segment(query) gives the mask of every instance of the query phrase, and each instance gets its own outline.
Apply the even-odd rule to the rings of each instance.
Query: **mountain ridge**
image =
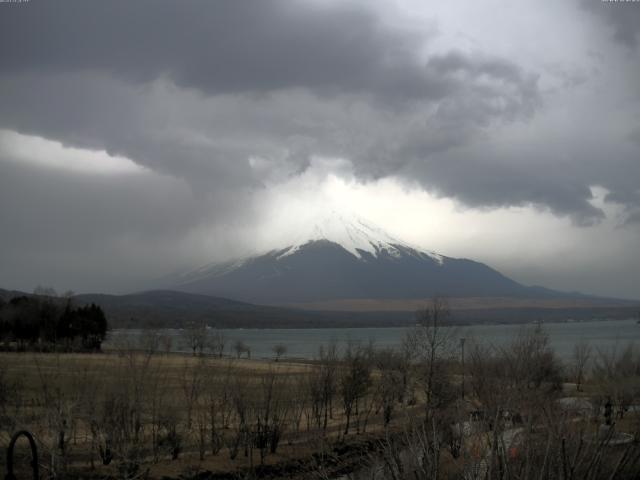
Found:
[[[288,244],[264,253],[227,262],[208,264],[177,277],[170,287],[184,292],[214,295],[260,304],[277,305],[353,299],[410,299],[427,298],[436,295],[455,297],[596,298],[585,294],[561,292],[538,286],[524,286],[487,265],[470,259],[449,257],[396,239],[382,230],[355,216],[347,217],[334,211],[303,227],[299,234]]]
[[[101,306],[107,316],[110,328],[181,328],[194,323],[202,323],[221,328],[316,328],[409,326],[415,323],[415,311],[425,306],[429,299],[417,300],[403,308],[392,304],[385,306],[376,304],[371,308],[338,303],[339,308],[325,308],[321,306],[308,306],[305,310],[292,305],[280,307],[249,304],[228,299],[164,290],[152,290],[123,295],[103,294],[82,294],[73,296],[72,301],[80,306],[95,303]],[[632,318],[637,314],[640,302],[610,300],[577,305],[568,303],[552,307],[542,304],[501,304],[490,298],[485,298],[477,303],[469,303],[469,299],[450,298],[449,302],[452,312],[451,321],[456,324],[497,323],[526,323],[534,321],[543,321],[589,320],[595,318]],[[0,297],[6,301],[13,297],[34,294],[15,290],[0,290]]]

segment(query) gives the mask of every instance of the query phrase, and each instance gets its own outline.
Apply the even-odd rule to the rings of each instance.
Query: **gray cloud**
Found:
[[[394,145],[408,136],[421,137],[425,154],[462,144],[490,123],[530,115],[540,101],[535,77],[508,60],[486,56],[471,57],[459,52],[432,55],[423,61],[418,53],[428,36],[386,27],[373,11],[357,4],[318,5],[307,2],[99,2],[69,1],[54,3],[35,0],[22,8],[5,9],[0,19],[0,52],[5,66],[1,80],[0,127],[56,139],[68,144],[124,155],[153,169],[187,179],[197,190],[254,188],[266,172],[249,168],[249,157],[266,157],[273,170],[291,173],[303,171],[312,155],[347,156],[364,177],[394,174],[408,159],[399,157],[375,160],[382,140]],[[205,96],[185,91],[178,87],[194,88]],[[38,34],[30,35],[36,25]],[[401,122],[411,123],[399,129]]]
[[[107,174],[77,173],[25,164],[9,159],[0,152],[0,224],[2,228],[2,248],[0,252],[0,277],[7,287],[30,289],[38,283],[51,284],[61,289],[71,288],[83,291],[101,289],[121,292],[133,289],[148,287],[150,279],[164,275],[169,271],[200,260],[203,256],[215,259],[217,245],[210,244],[218,231],[210,229],[212,220],[222,227],[233,225],[238,213],[237,198],[226,194],[195,197],[187,184],[169,177],[146,172],[131,174]],[[245,221],[251,222],[252,211],[244,209],[242,213]],[[192,238],[194,234],[204,236],[203,240]]]
[[[480,53],[469,54],[457,50],[426,54],[432,35],[388,27],[374,10],[356,2],[320,4],[299,1],[195,2],[152,1],[126,2],[93,2],[69,0],[55,3],[36,0],[19,8],[5,8],[0,20],[0,52],[5,67],[0,78],[0,127],[57,139],[65,143],[123,155],[154,170],[186,179],[197,191],[258,189],[264,176],[293,175],[306,169],[313,155],[345,157],[353,163],[356,174],[363,179],[408,174],[431,189],[473,205],[488,206],[535,204],[587,224],[603,215],[589,203],[591,185],[601,183],[601,171],[574,173],[571,168],[552,166],[555,151],[493,153],[484,143],[490,132],[512,122],[527,121],[543,105],[537,75],[523,69],[515,61]],[[626,196],[614,181],[605,181],[617,199]],[[251,168],[251,159],[262,158],[262,168]],[[550,180],[546,168],[558,170]]]
[[[18,249],[21,237],[38,238],[24,228],[48,224],[44,218],[63,218],[51,205],[59,204],[74,213],[51,239],[64,246],[66,236],[96,242],[113,231],[126,232],[141,239],[162,237],[175,241],[178,232],[251,216],[256,191],[272,187],[307,170],[315,157],[343,158],[359,181],[394,176],[474,208],[490,208],[532,205],[572,219],[576,225],[590,225],[603,219],[604,211],[592,202],[591,186],[606,187],[609,201],[623,206],[631,226],[640,206],[636,182],[640,175],[637,123],[629,123],[640,100],[636,82],[608,87],[611,77],[639,78],[637,66],[615,64],[605,50],[591,65],[560,65],[560,84],[544,87],[544,70],[524,66],[525,55],[495,55],[479,46],[464,50],[443,42],[433,27],[414,28],[393,20],[386,2],[321,2],[296,0],[150,1],[33,0],[22,4],[0,3],[0,128],[60,141],[64,144],[126,157],[154,172],[151,178],[117,181],[117,187],[96,179],[71,185],[64,175],[39,176],[7,170],[4,180],[4,203],[22,205],[19,217],[4,217],[15,233],[8,238]],[[583,1],[626,46],[636,46],[639,22],[637,6]],[[22,201],[21,188],[49,195],[33,202],[48,206],[41,211]],[[157,202],[167,214],[145,216]],[[94,191],[101,202],[78,205]],[[92,210],[110,220],[91,223]],[[113,197],[113,211],[99,210]],[[128,210],[121,218],[115,211]]]
[[[326,93],[369,93],[386,99],[439,98],[447,92],[448,86],[441,77],[422,67],[416,53],[423,36],[384,27],[378,17],[368,9],[353,4],[321,5],[308,2],[277,0],[265,2],[260,0],[205,2],[177,2],[169,0],[113,1],[107,2],[72,0],[57,2],[35,0],[23,8],[5,8],[0,19],[1,44],[0,53],[5,69],[10,71],[63,72],[78,70],[94,70],[144,83],[165,75],[178,85],[197,89],[208,94],[251,92],[260,93],[298,87]]]
[[[582,5],[589,10],[602,18],[613,30],[613,38],[618,42],[630,48],[637,48],[640,36],[640,10],[637,3],[631,2],[610,2],[598,0],[582,0]]]
[[[369,101],[368,95],[336,94],[329,97],[300,89],[273,92],[268,95],[220,95],[202,96],[192,91],[179,89],[163,80],[143,85],[133,85],[114,78],[81,71],[43,75],[26,72],[0,75],[0,127],[60,140],[65,143],[126,156],[145,166],[186,179],[198,190],[252,188],[258,186],[265,171],[250,168],[249,159],[255,157],[266,158],[272,170],[293,173],[303,171],[312,155],[341,156],[352,161],[362,178],[392,175],[413,159],[394,147],[418,141],[422,156],[464,144],[492,125],[530,116],[540,102],[535,77],[506,60],[489,57],[472,58],[459,52],[443,55],[433,55],[423,67],[448,87],[439,99],[427,98],[389,109],[381,106],[386,100]]]

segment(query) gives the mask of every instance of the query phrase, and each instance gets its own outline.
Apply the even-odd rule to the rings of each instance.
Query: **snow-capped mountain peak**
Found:
[[[298,216],[295,221],[295,233],[289,236],[286,243],[279,242],[272,245],[270,250],[229,261],[209,263],[170,278],[173,285],[185,285],[208,278],[220,278],[249,266],[258,259],[272,258],[276,263],[271,267],[276,270],[281,269],[280,265],[295,254],[304,252],[304,247],[318,241],[327,241],[338,245],[358,260],[365,262],[371,258],[379,259],[381,255],[387,258],[400,259],[407,256],[413,257],[417,260],[430,260],[432,264],[442,266],[444,261],[442,256],[394,238],[382,229],[354,214],[330,210],[324,212]]]
[[[362,260],[364,252],[376,257],[383,251],[394,257],[399,257],[401,253],[398,247],[402,247],[413,250],[431,257],[438,262],[442,262],[442,257],[432,252],[428,252],[410,245],[391,236],[382,229],[366,221],[354,214],[346,213],[332,210],[327,213],[318,215],[305,225],[300,225],[300,231],[295,240],[284,252],[279,255],[279,260],[295,253],[303,246],[310,242],[323,240],[335,243],[339,245],[357,258]]]

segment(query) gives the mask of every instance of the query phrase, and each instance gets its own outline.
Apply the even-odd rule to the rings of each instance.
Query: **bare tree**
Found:
[[[366,350],[357,345],[349,344],[346,349],[343,359],[343,365],[340,375],[340,390],[345,418],[344,436],[349,433],[353,414],[358,418],[360,403],[363,397],[367,395],[371,384],[371,365]]]
[[[46,366],[40,357],[34,355],[33,359],[36,367],[39,379],[39,392],[40,398],[36,401],[43,406],[42,417],[39,426],[44,429],[40,433],[41,438],[46,439],[43,445],[45,453],[49,458],[48,467],[51,476],[65,476],[70,452],[70,441],[73,434],[73,429],[76,425],[75,419],[77,414],[77,402],[71,389],[62,388],[62,384],[65,374],[64,367],[60,360],[60,355],[56,354]]]
[[[233,349],[236,353],[238,360],[243,354],[247,354],[247,358],[250,358],[251,352],[250,348],[241,340],[239,339],[234,342]]]
[[[21,381],[8,378],[7,369],[4,365],[0,365],[0,432],[6,434],[8,438],[12,434],[20,420],[21,407],[23,406],[22,395],[24,387]]]
[[[322,372],[320,367],[315,367],[306,378],[306,388],[310,402],[310,408],[307,412],[307,429],[311,429],[311,419],[315,420],[316,427],[320,428],[322,424],[323,407]]]
[[[533,329],[523,329],[510,345],[498,349],[472,345],[469,357],[469,368],[473,392],[482,405],[482,420],[489,433],[486,437],[485,448],[486,472],[490,479],[499,476],[500,469],[504,468],[502,453],[514,437],[513,422],[520,424],[518,436],[523,444],[527,445],[527,455],[545,447],[539,445],[539,427],[559,408],[556,402],[561,390],[561,367],[550,346],[548,336],[540,325]],[[536,465],[528,458],[526,465],[530,470]],[[522,475],[531,476],[533,471],[527,471]]]
[[[376,390],[377,404],[377,408],[382,411],[384,427],[387,428],[391,420],[396,404],[404,398],[405,381],[404,377],[407,366],[404,362],[401,354],[403,353],[388,349],[376,352],[374,358],[374,362],[376,369],[379,373],[379,377]]]
[[[161,347],[163,352],[168,355],[172,350],[173,343],[173,339],[171,335],[167,333],[161,333],[159,339],[160,343],[160,347]]]
[[[337,344],[332,340],[326,347],[322,346],[319,349],[319,377],[320,393],[322,405],[323,419],[323,431],[326,431],[329,419],[333,419],[333,401],[337,391],[337,371],[336,371],[338,360]]]
[[[150,330],[139,336],[138,340],[138,344],[140,349],[147,354],[152,355],[157,353],[160,349],[161,345],[162,337],[161,333],[157,330]]]
[[[585,373],[588,367],[588,364],[591,359],[592,351],[592,346],[587,342],[583,340],[575,344],[573,351],[573,374],[577,391],[581,391],[582,384],[584,380]]]
[[[289,445],[294,445],[300,433],[302,420],[304,412],[309,410],[309,392],[307,384],[305,381],[307,374],[290,375],[290,383],[290,425]]]
[[[277,363],[282,356],[286,354],[287,350],[287,346],[283,344],[277,344],[272,347],[272,350],[275,356],[275,360]]]
[[[640,353],[633,344],[630,343],[620,350],[617,345],[609,349],[598,349],[594,363],[593,374],[601,396],[601,404],[604,398],[610,398],[616,408],[618,417],[622,419],[634,399],[640,395]]]
[[[226,344],[226,339],[224,335],[221,331],[215,328],[209,337],[209,348],[212,353],[219,358],[223,357]]]
[[[207,369],[206,375],[207,375],[204,398],[206,403],[205,408],[209,425],[208,429],[209,435],[209,442],[212,454],[217,454],[220,450],[224,442],[224,431],[229,428],[232,412],[232,393],[231,388],[235,372],[231,361],[228,362],[221,375],[216,369],[211,368]]]
[[[193,355],[202,355],[205,347],[207,344],[207,325],[203,322],[199,324],[191,323],[184,330],[184,337]]]
[[[549,409],[533,431],[517,429],[524,434],[514,434],[514,430],[498,435],[478,435],[467,440],[473,447],[474,453],[463,458],[462,462],[454,463],[444,455],[438,432],[423,423],[408,426],[402,434],[387,438],[382,444],[382,453],[374,458],[362,478],[386,478],[397,480],[452,478],[482,480],[533,479],[558,480],[571,480],[628,479],[637,478],[637,471],[640,465],[640,446],[633,442],[623,445],[617,445],[613,428],[596,435],[589,421],[567,417],[564,413]],[[496,440],[488,441],[486,437],[492,437]]]
[[[249,456],[249,449],[253,446],[249,424],[251,412],[251,406],[249,388],[247,380],[244,375],[235,375],[231,387],[231,400],[234,410],[234,418],[231,423],[232,429],[232,434],[227,440],[227,445],[230,459],[233,460],[238,456],[240,446],[245,445],[245,456]]]
[[[188,431],[192,426],[193,412],[198,402],[204,387],[206,365],[203,358],[197,360],[195,364],[185,359],[182,370],[181,378],[180,378],[184,401],[184,406],[186,413],[186,425]]]
[[[260,454],[260,462],[264,463],[265,456],[269,453],[276,454],[287,420],[290,403],[287,398],[288,385],[286,374],[280,374],[274,369],[270,368],[266,373],[261,376],[261,387],[254,398],[252,412],[253,419],[252,436]]]
[[[113,382],[104,388],[104,394],[97,402],[91,425],[93,441],[104,464],[115,463],[119,477],[125,479],[138,478],[145,475],[148,469],[147,461],[156,459],[158,443],[150,445],[153,456],[147,457],[149,422],[162,425],[163,419],[169,411],[167,405],[162,403],[162,390],[156,387],[162,385],[162,358],[151,351],[142,352],[128,349],[121,352],[112,368],[114,368]],[[153,442],[159,442],[163,435],[162,430],[153,432],[150,438]]]
[[[159,447],[170,455],[172,460],[177,460],[183,449],[183,445],[184,439],[179,427],[180,423],[180,415],[178,410],[175,406],[171,406],[164,409],[158,420],[158,427],[160,432],[159,439]]]
[[[446,364],[454,355],[456,343],[457,330],[447,325],[450,313],[447,301],[443,297],[434,296],[426,307],[416,313],[417,325],[408,336],[407,343],[420,368],[425,396],[425,406],[428,414],[442,399],[443,388],[447,387]]]
[[[162,358],[156,358],[154,367],[149,369],[151,372],[148,379],[148,393],[146,402],[147,414],[149,421],[149,432],[151,435],[151,446],[154,458],[154,462],[158,462],[160,457],[161,449],[166,443],[166,432],[163,432],[163,427],[167,425],[164,421],[168,406],[168,371]]]

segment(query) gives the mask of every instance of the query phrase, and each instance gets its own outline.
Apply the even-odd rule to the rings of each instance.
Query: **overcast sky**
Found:
[[[158,0],[30,0],[24,3],[0,3],[0,287],[31,290],[40,283],[60,290],[122,292],[143,288],[154,278],[207,262],[221,260],[287,243],[301,211],[320,205],[352,211],[388,230],[390,234],[439,253],[483,261],[522,283],[621,297],[640,298],[640,3],[609,3],[598,0],[441,1],[409,0],[228,0],[224,1]]]

